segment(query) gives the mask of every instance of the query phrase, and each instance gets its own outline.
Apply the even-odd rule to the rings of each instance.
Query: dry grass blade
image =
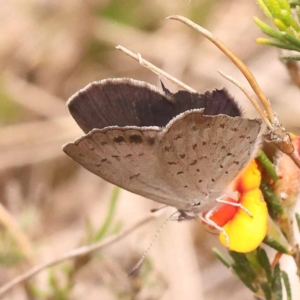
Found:
[[[57,258],[53,259],[49,261],[36,266],[31,269],[25,273],[18,276],[9,282],[0,287],[0,297],[1,299],[4,295],[6,293],[15,286],[31,278],[40,272],[48,268],[70,259],[81,256],[85,256],[93,252],[101,249],[115,243],[129,235],[134,231],[144,225],[154,220],[161,215],[161,211],[157,213],[154,213],[138,222],[129,228],[118,234],[114,236],[108,237],[96,243],[86,246],[81,247],[70,251]]]
[[[17,224],[12,216],[5,208],[1,203],[0,206],[0,222],[12,236],[20,248],[21,252],[26,256],[27,260],[31,261],[33,257],[33,251],[31,243],[27,236],[24,234]]]
[[[170,75],[141,57],[141,55],[140,54],[136,54],[126,48],[122,46],[118,45],[116,48],[132,58],[136,60],[143,66],[147,68],[156,74],[170,81],[176,85],[188,91],[193,93],[198,92],[187,85]]]

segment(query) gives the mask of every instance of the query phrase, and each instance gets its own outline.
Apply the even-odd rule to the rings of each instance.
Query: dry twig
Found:
[[[103,240],[98,242],[91,245],[81,247],[70,251],[57,258],[53,259],[49,261],[36,266],[5,284],[0,288],[0,299],[10,290],[17,285],[31,278],[40,272],[48,268],[63,262],[80,256],[82,257],[90,254],[93,252],[101,249],[115,243],[120,240],[124,238],[140,227],[154,220],[161,215],[161,211],[153,213],[147,217],[136,223],[136,224],[120,233],[114,236],[108,237]]]

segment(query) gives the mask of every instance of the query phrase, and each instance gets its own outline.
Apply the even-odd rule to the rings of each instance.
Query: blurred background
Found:
[[[159,78],[116,49],[116,45],[123,45],[200,92],[225,86],[237,99],[247,116],[256,117],[256,113],[240,91],[216,73],[219,68],[245,84],[244,78],[228,59],[212,44],[181,23],[165,19],[168,15],[178,14],[186,16],[210,30],[231,48],[250,67],[287,129],[299,133],[299,89],[292,85],[285,67],[278,59],[277,50],[255,44],[255,38],[263,35],[253,22],[253,15],[265,19],[255,1],[243,0],[152,0],[12,0],[2,2],[0,8],[0,185],[0,200],[12,219],[6,223],[6,215],[1,207],[2,220],[0,254],[0,281],[1,285],[21,272],[38,263],[55,257],[84,243],[87,239],[88,228],[100,228],[108,213],[114,187],[91,174],[74,162],[62,152],[61,146],[83,134],[69,115],[65,102],[72,94],[92,81],[113,77],[129,77],[159,85]],[[169,213],[143,227],[127,238],[105,249],[75,275],[74,285],[66,299],[115,299],[184,299],[188,300],[211,299],[252,299],[251,293],[214,256],[211,251],[212,246],[221,247],[216,236],[208,234],[197,222],[168,222],[151,250],[140,273],[130,278],[126,274],[149,245],[153,237]],[[158,207],[154,202],[122,190],[112,222],[114,230],[124,229],[147,216],[151,208]],[[52,299],[48,271],[44,271],[33,279],[32,283],[43,295],[32,299]],[[6,299],[28,299],[29,291],[24,292],[24,286],[17,286]],[[52,269],[52,275],[61,278],[62,266]],[[167,87],[173,91],[177,90],[176,86],[164,81]]]

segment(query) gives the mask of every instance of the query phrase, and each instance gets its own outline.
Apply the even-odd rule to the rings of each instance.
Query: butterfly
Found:
[[[183,91],[172,93],[162,84],[162,90],[148,83],[127,78],[115,78],[93,82],[72,96],[67,103],[70,113],[86,135],[63,146],[63,151],[74,160],[88,170],[107,181],[129,191],[163,204],[177,208],[185,216],[195,216],[214,207],[217,199],[223,195],[227,187],[256,154],[259,148],[264,127],[261,120],[242,117],[241,109],[225,89],[209,91],[202,94]]]

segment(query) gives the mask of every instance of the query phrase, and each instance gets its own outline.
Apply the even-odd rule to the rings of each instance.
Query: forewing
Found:
[[[189,203],[201,203],[199,208],[215,204],[209,199],[214,199],[222,195],[229,184],[249,162],[255,155],[261,129],[261,121],[238,117],[230,117],[225,115],[211,116],[204,116],[202,110],[192,110],[179,115],[168,124],[166,128],[161,134],[160,160],[161,160],[167,184],[171,186],[176,194]]]
[[[167,125],[168,122],[179,114],[188,110],[204,108],[204,113],[207,115],[227,114],[231,116],[236,116],[241,114],[240,110],[237,104],[225,89],[219,90],[215,90],[202,94],[185,91],[180,91],[174,94],[172,93],[163,86],[163,91],[148,83],[127,78],[113,78],[91,83],[72,96],[67,102],[70,112],[77,123],[83,130],[86,133],[95,128],[101,129],[106,127],[115,126],[123,127],[128,126],[137,126],[141,127],[156,126],[162,127]]]
[[[165,93],[154,86],[145,82],[135,80],[127,78],[113,78],[91,83],[86,87],[75,94],[68,100],[68,107],[72,116],[85,133],[90,131],[95,128],[103,128],[113,126],[125,127],[126,126],[165,126],[177,113],[174,104]]]
[[[63,148],[64,152],[88,170],[109,182],[129,191],[151,199],[155,201],[182,209],[187,209],[189,205],[178,200],[176,194],[165,184],[164,175],[161,170],[161,164],[157,155],[157,148],[159,145],[158,136],[160,132],[160,128],[138,128],[134,127],[116,128],[111,127],[101,130],[97,128],[82,138],[73,143],[66,144]]]

